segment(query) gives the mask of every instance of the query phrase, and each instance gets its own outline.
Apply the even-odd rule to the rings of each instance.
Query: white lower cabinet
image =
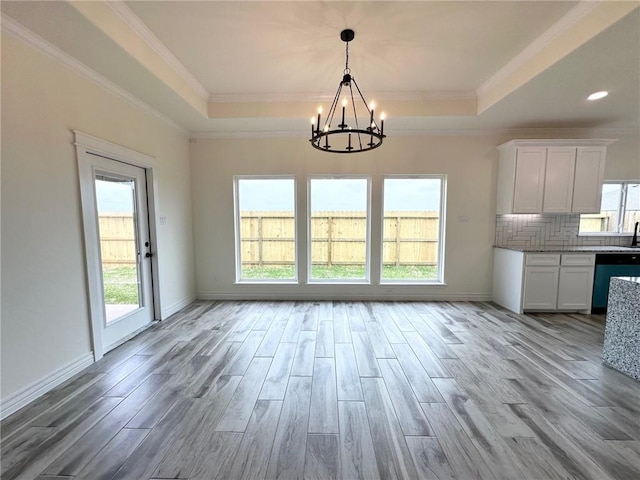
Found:
[[[517,313],[528,311],[579,311],[590,312],[594,272],[595,254],[576,254],[572,253],[560,254],[527,253],[497,248],[494,253],[494,280],[493,301]]]
[[[589,310],[591,307],[593,282],[594,278],[594,267],[560,267],[557,306],[557,310]]]
[[[525,310],[555,310],[557,305],[558,297],[559,267],[541,266],[527,266],[525,270],[523,308]]]

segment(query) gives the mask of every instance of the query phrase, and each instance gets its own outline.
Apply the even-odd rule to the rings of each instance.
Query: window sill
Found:
[[[371,281],[360,279],[312,279],[307,282],[307,285],[372,285]]]
[[[249,285],[261,284],[278,285],[280,284],[285,285],[299,285],[298,281],[294,279],[242,279],[235,282],[236,285],[240,285],[244,284]]]
[[[447,286],[446,282],[437,280],[430,281],[412,280],[405,279],[396,281],[392,280],[385,280],[380,282],[380,286]]]

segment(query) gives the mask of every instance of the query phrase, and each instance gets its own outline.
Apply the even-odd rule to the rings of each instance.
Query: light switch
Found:
[[[159,218],[159,224],[162,225],[166,225],[167,223],[167,217],[165,215],[161,215]]]

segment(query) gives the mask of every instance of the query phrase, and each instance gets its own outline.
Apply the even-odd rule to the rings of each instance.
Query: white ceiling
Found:
[[[364,93],[388,111],[387,132],[417,132],[426,130],[571,127],[640,129],[640,15],[637,2],[503,1],[342,2],[132,1],[128,2],[2,2],[3,23],[22,26],[149,105],[194,135],[241,132],[261,134],[306,132],[315,104],[333,97],[344,68],[344,44],[338,37],[343,28],[354,28],[357,37],[350,45],[350,67]],[[609,89],[610,96],[597,102],[584,101],[589,92]]]
[[[350,45],[351,69],[368,89],[376,92],[457,91],[474,90],[573,6],[575,2],[266,2],[185,2],[127,2],[127,4],[201,83],[210,93],[227,95],[334,92],[344,68],[344,44],[338,36],[343,28],[353,28],[357,36]]]

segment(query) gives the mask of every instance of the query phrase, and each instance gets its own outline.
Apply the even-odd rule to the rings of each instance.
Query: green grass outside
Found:
[[[138,288],[136,266],[103,266],[103,279],[105,298],[105,303],[110,305],[119,304],[131,304],[136,305],[139,303],[138,298]]]
[[[435,266],[403,266],[385,265],[383,268],[383,279],[387,280],[398,279],[418,279],[431,280],[436,279],[437,271]],[[365,270],[364,266],[353,266],[335,265],[330,267],[321,265],[313,265],[311,278],[316,279],[363,279],[365,276]],[[244,279],[294,279],[294,266],[272,266],[270,267],[244,267],[242,273]]]
[[[103,271],[105,298],[105,304],[138,304],[138,288],[136,270],[136,266],[104,266]],[[383,270],[383,280],[393,280],[414,279],[431,280],[436,279],[436,266],[404,266],[384,265]],[[330,267],[322,265],[312,265],[312,279],[364,279],[365,275],[364,266],[355,266],[335,265]],[[294,279],[294,266],[273,266],[258,268],[244,268],[242,274],[244,279]]]

